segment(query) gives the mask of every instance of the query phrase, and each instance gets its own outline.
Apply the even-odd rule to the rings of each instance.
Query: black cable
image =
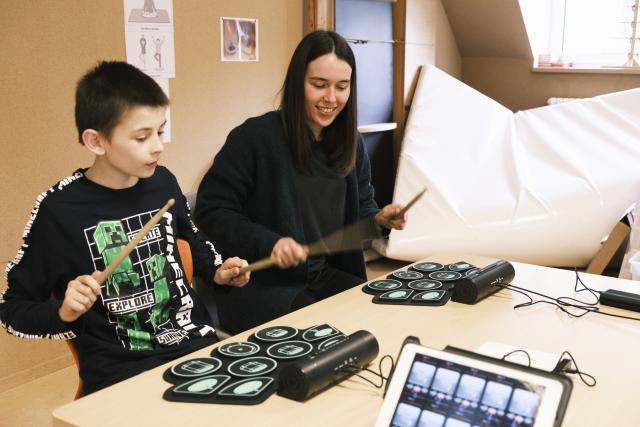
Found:
[[[562,296],[555,299],[561,304],[565,304],[568,306],[577,307],[571,304],[571,302],[578,304],[578,308],[590,307],[594,307],[598,305],[600,301],[600,296],[595,294],[601,292],[588,287],[582,280],[579,275],[578,269],[574,267],[575,277],[574,292],[578,293],[586,291],[590,293],[595,299],[595,302],[590,302],[579,300],[575,298]],[[583,285],[583,289],[579,289],[579,284]],[[587,313],[583,313],[582,315],[573,317],[581,317]],[[568,303],[566,301],[572,301]]]
[[[575,292],[579,293],[580,292],[585,291],[585,290],[589,292],[596,298],[596,302],[592,305],[598,304],[600,299],[600,296],[595,294],[601,294],[601,291],[599,291],[589,288],[582,280],[579,275],[578,269],[574,267],[574,271],[576,275],[576,281],[574,287]],[[581,285],[585,288],[583,289],[578,289],[578,283],[583,284]]]
[[[515,305],[514,309],[532,306],[538,304],[549,304],[554,306],[562,311],[571,317],[579,318],[591,312],[599,312],[599,308],[588,304],[583,306],[581,301],[577,301],[581,304],[573,304],[529,289],[519,287],[512,284],[498,282],[492,285],[497,286],[514,291],[524,295],[529,299],[529,301]],[[565,307],[570,307],[579,309],[584,311],[577,314],[566,309]],[[532,294],[552,301],[540,300],[534,301],[530,294]]]
[[[381,388],[384,386],[384,382],[389,379],[389,374],[386,376],[383,375],[382,370],[382,365],[384,360],[388,358],[391,363],[391,369],[387,372],[393,372],[395,365],[394,359],[391,355],[387,354],[382,357],[379,361],[378,366],[378,373],[372,370],[367,368],[362,368],[356,365],[348,364],[344,367],[342,369],[357,376],[371,384],[377,388]],[[359,374],[359,372],[364,372],[362,371],[367,371],[380,378],[380,385],[376,384],[371,380]]]
[[[550,372],[557,374],[577,374],[582,382],[589,387],[594,387],[597,383],[596,379],[593,375],[580,371],[576,361],[572,354],[569,351],[565,350],[561,354],[555,368]],[[506,360],[507,357],[515,353],[524,353],[527,357],[529,362],[527,367],[531,368],[531,358],[528,352],[522,349],[517,349],[512,351],[511,351],[502,356],[501,360]],[[575,368],[568,368],[571,362]],[[568,355],[569,359],[564,358],[565,354]],[[587,381],[588,378],[591,381]]]
[[[595,313],[612,317],[640,321],[640,318],[621,315],[600,311],[599,305],[599,297],[595,294],[601,292],[590,288],[583,282],[576,269],[576,281],[574,289],[577,292],[587,291],[596,298],[596,302],[588,302],[569,297],[560,297],[556,298],[528,289],[516,286],[510,283],[497,282],[491,285],[511,290],[525,296],[529,301],[515,305],[514,309],[532,306],[538,304],[549,304],[559,309],[570,317],[579,318],[584,316],[589,313]],[[534,301],[530,294],[544,298],[545,300]],[[583,311],[579,313],[574,313],[568,310],[568,307]],[[578,284],[584,285],[584,289],[578,289]]]
[[[518,353],[523,353],[527,356],[528,362],[528,363],[527,367],[531,368],[531,358],[528,352],[524,350],[520,349],[516,349],[516,350],[511,351],[502,356],[501,360],[506,360],[507,357],[513,354]],[[511,362],[514,363],[516,362]]]
[[[566,350],[561,354],[559,364],[561,360],[562,362],[564,354],[568,355],[575,368],[565,368],[560,371],[561,373],[572,374],[577,374],[582,382],[589,387],[594,387],[597,383],[596,378],[592,375],[588,373],[580,371],[580,370],[574,357],[569,351]],[[588,381],[584,378],[591,379]]]

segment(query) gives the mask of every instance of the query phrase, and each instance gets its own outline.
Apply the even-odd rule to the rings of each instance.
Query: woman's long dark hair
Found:
[[[346,40],[337,33],[329,31],[315,31],[305,36],[295,49],[289,65],[282,91],[282,97],[280,108],[283,117],[289,145],[295,166],[302,172],[309,173],[310,169],[311,147],[313,136],[309,127],[305,103],[305,77],[308,64],[319,57],[333,52],[340,59],[348,63],[352,71],[350,81],[350,95],[344,108],[330,125],[323,129],[322,144],[328,156],[331,167],[344,177],[353,169],[356,157],[357,141],[357,112],[356,67],[354,55]]]

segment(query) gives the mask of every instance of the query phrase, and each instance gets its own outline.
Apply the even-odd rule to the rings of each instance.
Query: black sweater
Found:
[[[251,262],[270,256],[273,246],[282,237],[291,237],[300,242],[306,242],[302,217],[296,198],[295,173],[280,113],[275,111],[248,120],[231,132],[199,187],[194,219],[205,234],[214,240],[223,253],[232,253]],[[302,289],[306,280],[307,264],[285,270],[275,268],[253,273],[251,281],[243,288],[226,289],[218,294],[220,324],[233,333],[258,325],[290,311],[291,302]],[[361,138],[359,138],[355,168],[346,176],[345,225],[376,214],[378,208],[373,198],[374,190],[370,183],[370,164]],[[366,271],[361,250],[331,256],[328,260],[329,265],[362,278],[366,282]]]
[[[174,240],[179,237],[188,241],[192,250],[195,274],[212,284],[213,276],[222,259],[212,245],[203,239],[191,221],[186,203],[175,178],[167,169],[159,166],[152,177],[141,180],[131,188],[116,190],[101,186],[87,179],[82,169],[61,181],[39,196],[25,229],[24,242],[15,259],[7,265],[8,288],[0,298],[0,320],[8,332],[23,338],[75,339],[80,362],[80,373],[87,393],[111,384],[217,341],[210,316],[183,276],[182,264]],[[58,314],[68,282],[80,275],[103,269],[137,231],[170,199],[175,197],[176,203],[102,286],[101,295],[89,311],[72,323],[63,323]]]

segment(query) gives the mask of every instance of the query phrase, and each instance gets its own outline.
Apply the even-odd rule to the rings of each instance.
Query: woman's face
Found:
[[[350,95],[350,82],[352,70],[347,62],[338,58],[333,52],[319,57],[309,63],[307,67],[304,86],[306,111],[308,124],[316,139],[320,139],[322,129],[330,125],[346,105]]]

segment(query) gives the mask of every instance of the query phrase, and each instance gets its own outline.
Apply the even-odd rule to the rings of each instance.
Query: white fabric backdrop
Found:
[[[640,88],[515,113],[431,65],[422,69],[407,122],[399,163],[393,202],[405,204],[416,193],[426,186],[429,191],[409,212],[409,221],[405,230],[392,232],[388,240],[374,242],[374,247],[385,256],[414,262],[436,252],[463,252],[551,266],[585,266],[596,253],[602,240],[633,203],[640,198]]]

